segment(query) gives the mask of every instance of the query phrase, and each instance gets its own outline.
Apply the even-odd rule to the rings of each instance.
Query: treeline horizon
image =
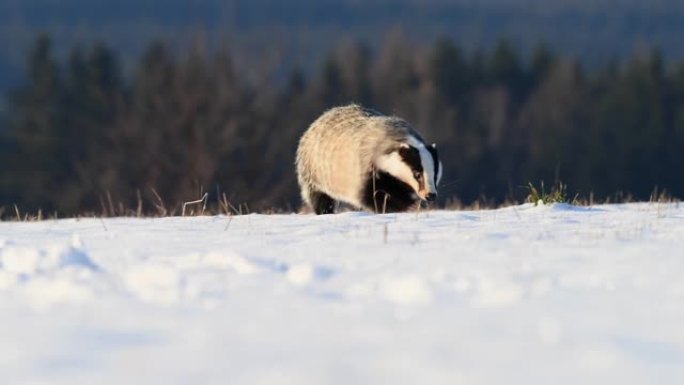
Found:
[[[656,188],[678,198],[684,195],[684,62],[665,62],[657,49],[643,50],[630,58],[588,71],[575,58],[559,55],[542,44],[527,57],[505,39],[488,51],[467,51],[446,37],[427,45],[412,43],[397,31],[375,50],[360,42],[350,41],[333,48],[320,68],[312,74],[294,69],[284,82],[272,81],[279,62],[264,60],[254,64],[248,77],[234,65],[238,52],[226,46],[210,50],[200,42],[180,55],[161,42],[151,44],[130,74],[123,72],[116,52],[103,43],[74,47],[66,60],[56,59],[49,34],[38,37],[26,57],[26,81],[6,95],[6,113],[0,117],[0,209],[6,217],[15,215],[15,205],[23,212],[55,213],[63,217],[95,212],[110,215],[158,213],[161,205],[180,215],[182,204],[206,195],[209,202],[258,211],[269,210],[296,211],[301,203],[294,173],[294,155],[299,137],[315,118],[333,106],[356,103],[407,119],[431,142],[436,142],[445,168],[439,204],[520,201],[527,197],[529,183],[551,185],[559,180],[568,186],[568,195],[600,200],[620,195],[646,201]]]

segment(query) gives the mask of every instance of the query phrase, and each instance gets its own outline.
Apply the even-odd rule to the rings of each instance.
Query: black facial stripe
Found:
[[[436,148],[431,145],[430,146],[426,146],[426,147],[432,156],[434,164],[434,179],[435,185],[437,182],[437,178],[439,174],[439,161],[437,152]]]
[[[421,160],[419,151],[415,148],[411,146],[407,147],[401,147],[398,152],[402,159],[411,169],[411,170],[416,171],[421,173],[423,172],[423,168]]]
[[[413,172],[418,174],[422,176],[423,172],[423,168],[421,159],[419,151],[413,146],[406,147],[402,147],[399,149],[399,153],[404,163],[406,163]],[[423,190],[425,182],[420,176],[415,178],[418,183],[419,190]]]

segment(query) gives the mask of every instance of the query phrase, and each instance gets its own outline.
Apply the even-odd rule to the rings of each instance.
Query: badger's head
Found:
[[[437,187],[441,179],[442,173],[442,165],[439,160],[435,144],[427,145],[420,140],[410,135],[406,141],[399,142],[397,146],[378,158],[376,162],[376,167],[381,171],[386,172],[412,188],[418,198],[425,201],[434,201],[437,197]]]

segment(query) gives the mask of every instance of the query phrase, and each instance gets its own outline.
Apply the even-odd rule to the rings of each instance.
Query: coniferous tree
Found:
[[[63,151],[69,155],[68,162],[70,174],[63,179],[67,184],[64,188],[64,202],[60,205],[74,209],[83,208],[93,209],[98,203],[98,197],[115,188],[117,182],[112,165],[116,158],[112,152],[116,151],[112,139],[114,126],[123,109],[125,96],[119,66],[114,53],[102,43],[97,43],[85,53],[78,47],[72,52],[65,76],[65,88],[62,104],[65,117],[65,125],[62,137]]]
[[[430,71],[435,85],[440,96],[450,103],[457,103],[467,99],[469,83],[468,76],[470,72],[462,52],[450,39],[444,38],[438,41],[434,49]]]
[[[52,40],[45,35],[38,38],[29,52],[27,62],[27,81],[25,85],[13,91],[9,99],[9,109],[13,112],[8,123],[8,133],[14,149],[9,157],[14,167],[12,171],[12,183],[17,201],[28,209],[37,210],[43,203],[47,203],[44,208],[51,210],[58,206],[58,199],[55,195],[62,191],[62,177],[68,173],[67,155],[59,148],[64,120],[60,103],[63,92],[63,83],[59,67],[52,51]]]
[[[492,54],[488,67],[488,76],[492,82],[499,84],[506,85],[511,88],[514,92],[518,92],[523,85],[524,81],[523,69],[519,58],[510,41],[502,38],[497,44]]]

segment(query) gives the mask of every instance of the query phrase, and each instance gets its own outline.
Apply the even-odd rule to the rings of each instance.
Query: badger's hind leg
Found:
[[[324,214],[331,214],[335,212],[335,208],[336,204],[335,200],[328,195],[322,192],[313,190],[308,192],[309,202],[312,208],[317,215]]]

